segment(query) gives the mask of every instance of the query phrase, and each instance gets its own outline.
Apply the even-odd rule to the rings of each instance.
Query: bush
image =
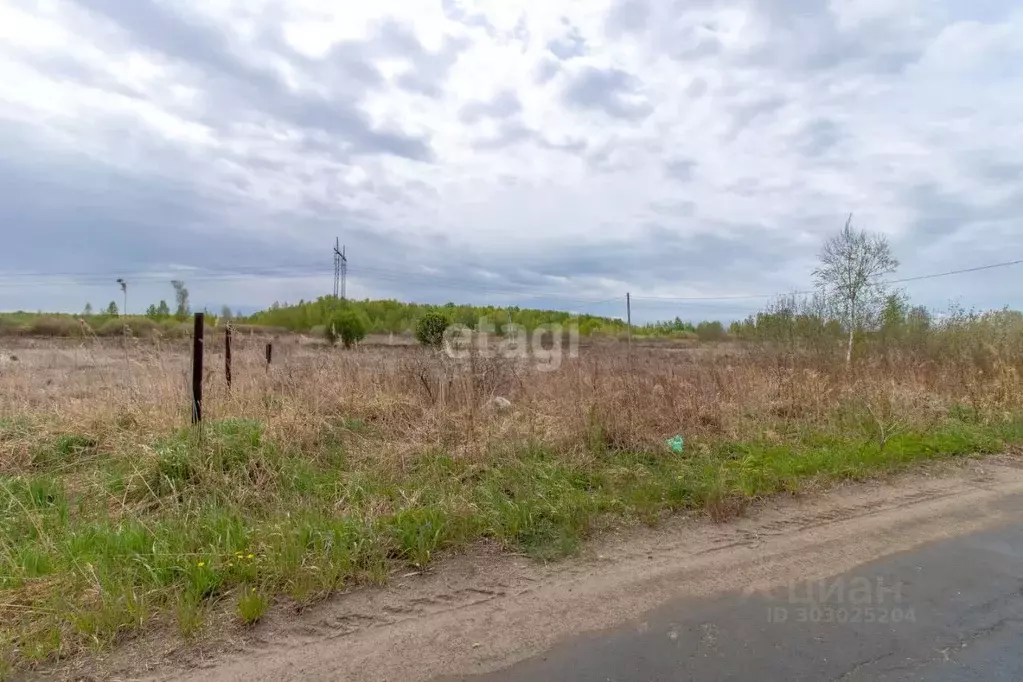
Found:
[[[76,336],[81,333],[79,323],[73,318],[68,316],[66,317],[38,317],[29,321],[27,330],[29,335],[47,337],[65,337]]]
[[[701,341],[720,341],[726,339],[726,334],[722,323],[718,321],[713,321],[709,322],[700,322],[696,328],[696,336]]]
[[[365,338],[366,334],[366,322],[353,310],[344,310],[334,316],[326,326],[324,333],[325,337],[330,344],[335,345],[339,339],[345,348],[349,348],[355,343]]]
[[[429,312],[419,319],[417,323],[415,335],[420,344],[431,347],[440,347],[443,343],[444,337],[444,333],[450,324],[449,320],[444,316],[439,313],[433,312]]]

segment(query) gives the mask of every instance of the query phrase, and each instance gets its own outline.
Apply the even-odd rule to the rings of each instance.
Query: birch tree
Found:
[[[874,318],[885,304],[885,287],[880,278],[895,271],[899,265],[898,261],[892,254],[886,237],[853,228],[851,213],[842,231],[826,241],[819,256],[820,265],[813,273],[816,284],[834,303],[848,330],[848,341],[846,357],[847,365],[851,364],[854,335],[867,321]]]

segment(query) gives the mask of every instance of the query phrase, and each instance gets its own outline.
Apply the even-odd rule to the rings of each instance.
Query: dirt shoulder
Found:
[[[722,525],[695,518],[673,520],[656,530],[629,528],[591,543],[579,558],[548,565],[483,549],[442,561],[425,574],[397,574],[387,587],[358,590],[297,614],[281,608],[255,629],[225,628],[197,646],[184,646],[173,637],[139,640],[101,659],[83,660],[59,672],[61,677],[80,679],[124,678],[217,680],[416,680],[493,671],[546,650],[563,638],[637,621],[646,612],[673,598],[769,588],[792,580],[825,578],[890,553],[1014,520],[1012,510],[1023,505],[1023,462],[1018,458],[1002,457],[955,466],[946,465],[880,482],[847,485],[796,498],[776,498],[752,508],[745,517]]]

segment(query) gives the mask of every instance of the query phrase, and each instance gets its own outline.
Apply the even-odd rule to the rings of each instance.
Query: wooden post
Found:
[[[632,334],[631,311],[631,293],[627,293],[627,314],[628,336],[628,346],[630,353],[632,346]]]
[[[265,356],[266,362],[266,370],[268,373],[271,363],[272,365],[272,356],[273,346],[272,342],[268,342],[266,346]]]
[[[202,386],[203,364],[204,326],[204,313],[196,313],[194,317],[193,351],[192,368],[192,382],[193,400],[192,421],[194,425],[200,423],[202,418]]]
[[[231,360],[231,355],[232,331],[230,322],[227,323],[225,334],[225,377],[227,386],[230,391],[232,381]]]

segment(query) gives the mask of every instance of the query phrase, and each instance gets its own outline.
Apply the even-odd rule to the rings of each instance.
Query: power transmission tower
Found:
[[[345,252],[345,247],[340,245],[337,237],[333,251],[334,257],[334,285],[333,294],[335,299],[339,298],[346,299],[346,285],[347,263]]]
[[[123,278],[117,278],[116,282],[117,282],[122,290],[124,297],[124,301],[121,315],[128,315],[127,306],[127,281]]]

